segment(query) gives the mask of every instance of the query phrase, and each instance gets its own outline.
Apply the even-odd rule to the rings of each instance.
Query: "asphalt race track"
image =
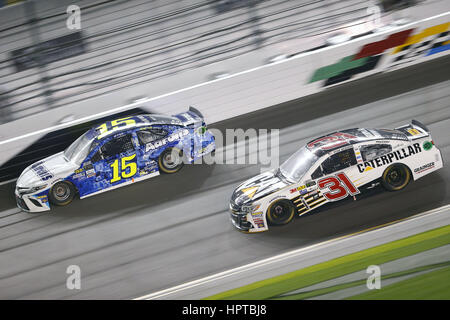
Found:
[[[30,214],[21,212],[16,208],[13,195],[13,184],[0,187],[0,299],[60,299],[124,299],[137,297],[290,250],[406,217],[450,203],[450,170],[448,166],[411,184],[403,191],[396,193],[380,192],[360,200],[347,202],[329,210],[297,219],[288,226],[273,228],[268,232],[257,234],[241,234],[230,225],[227,211],[230,194],[241,181],[260,172],[259,165],[195,165],[185,166],[179,174],[162,176],[83,200],[78,200],[67,207],[55,209],[48,213]],[[307,140],[337,129],[353,127],[379,127],[390,128],[407,123],[413,118],[422,121],[431,129],[434,142],[440,147],[446,164],[450,162],[450,100],[449,83],[450,58],[442,58],[389,74],[382,74],[329,89],[323,93],[218,124],[217,128],[280,128],[280,157],[282,162]],[[81,269],[81,290],[67,290],[66,285],[66,267],[77,264]]]

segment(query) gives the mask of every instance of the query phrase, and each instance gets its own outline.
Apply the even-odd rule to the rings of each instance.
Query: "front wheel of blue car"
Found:
[[[49,199],[51,203],[58,206],[62,206],[67,205],[72,202],[73,199],[76,193],[75,188],[71,183],[66,183],[68,182],[61,181],[52,186],[49,193]]]
[[[158,162],[160,171],[164,172],[165,173],[174,173],[179,171],[182,167],[184,163],[183,160],[183,154],[182,150],[175,148],[168,148],[162,152],[159,157]]]

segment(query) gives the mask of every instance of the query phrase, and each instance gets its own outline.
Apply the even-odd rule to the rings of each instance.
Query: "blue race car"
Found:
[[[74,142],[64,151],[46,158],[31,165],[25,169],[17,180],[15,192],[18,207],[25,211],[36,212],[50,210],[50,204],[61,206],[69,204],[74,198],[78,194],[81,199],[159,175],[161,171],[165,173],[174,173],[180,170],[185,162],[190,163],[210,153],[215,150],[214,136],[206,127],[203,116],[197,109],[190,107],[189,111],[172,116],[157,115],[153,114],[132,116],[106,122],[87,131]]]

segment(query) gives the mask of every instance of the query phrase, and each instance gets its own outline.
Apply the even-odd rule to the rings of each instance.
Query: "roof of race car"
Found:
[[[319,156],[345,146],[367,141],[376,140],[402,140],[407,141],[408,139],[406,135],[398,130],[384,129],[376,129],[354,128],[334,132],[323,136],[322,136],[311,141],[306,144],[307,149]]]
[[[156,125],[183,125],[182,121],[172,116],[163,115],[155,114],[147,114],[145,115],[139,115],[126,117],[109,121],[93,127],[87,132],[87,137],[94,139],[94,138],[101,139],[107,136],[120,130],[120,131],[132,128],[141,126]]]

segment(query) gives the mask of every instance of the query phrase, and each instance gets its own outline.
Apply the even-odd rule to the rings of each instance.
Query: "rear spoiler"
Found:
[[[430,135],[430,131],[425,125],[420,122],[416,120],[412,120],[410,124],[406,125],[396,128],[395,129],[400,131],[405,134],[408,138],[408,139],[413,140],[425,137]]]
[[[185,112],[174,115],[174,117],[178,118],[185,126],[193,125],[196,126],[201,126],[205,124],[204,121],[204,117],[200,111],[194,107],[190,106],[187,112]]]
[[[192,106],[189,107],[189,112],[193,113],[202,119],[204,119],[204,117],[200,111],[194,107]]]
[[[417,127],[428,133],[430,133],[430,131],[425,125],[418,121],[413,119],[411,123],[414,127]]]

